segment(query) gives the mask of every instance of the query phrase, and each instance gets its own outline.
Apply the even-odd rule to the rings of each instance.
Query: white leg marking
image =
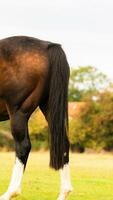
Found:
[[[17,192],[20,191],[21,188],[21,184],[24,170],[24,165],[17,157],[16,159],[15,166],[14,167],[12,176],[10,184],[8,189],[9,193]]]
[[[60,194],[57,200],[66,200],[66,199],[68,195],[72,190],[72,187],[70,177],[70,173],[69,164],[65,164],[63,168],[63,169],[60,170],[61,184],[61,189]]]
[[[12,196],[18,195],[21,191],[21,185],[24,169],[24,164],[22,164],[22,163],[17,157],[16,160],[13,170],[12,176],[7,192],[0,197],[0,200],[7,200],[11,199]]]

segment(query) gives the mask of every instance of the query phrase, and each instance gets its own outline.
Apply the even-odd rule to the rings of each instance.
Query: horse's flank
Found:
[[[0,98],[2,98],[0,101],[0,114],[3,114],[2,110],[6,109],[5,108],[5,103],[4,99],[6,100],[8,97],[8,101],[13,95],[13,103],[19,104],[25,100],[32,92],[37,86],[37,85],[41,80],[41,84],[45,85],[45,81],[47,80],[48,72],[48,66],[49,62],[48,59],[47,50],[50,44],[49,42],[45,42],[37,39],[26,37],[11,37],[13,38],[8,38],[0,41]],[[43,88],[40,89],[43,91]],[[41,99],[41,95],[40,93],[40,97]],[[2,116],[0,116],[1,118],[2,120]],[[38,92],[41,93],[41,91]]]

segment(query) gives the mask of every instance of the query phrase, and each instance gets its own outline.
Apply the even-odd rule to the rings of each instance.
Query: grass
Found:
[[[113,200],[113,156],[109,154],[71,154],[70,159],[72,182],[74,190],[69,196],[69,200]],[[23,187],[22,195],[21,195],[13,200],[56,200],[59,189],[59,173],[52,170],[48,168],[49,157],[48,153],[43,153],[37,152],[39,153],[31,153],[29,159],[25,174],[24,175],[22,189]],[[4,193],[8,185],[13,165],[14,159],[14,153],[0,153],[0,193]]]

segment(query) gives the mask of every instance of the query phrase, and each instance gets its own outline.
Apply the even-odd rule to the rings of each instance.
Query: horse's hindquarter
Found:
[[[24,107],[30,108],[28,107],[33,103],[38,104],[42,96],[43,91],[48,77],[48,59],[46,50],[39,48],[25,48],[23,49],[20,44],[20,47],[16,47],[10,48],[10,44],[8,50],[7,48],[7,53],[4,51],[0,50],[0,96],[4,98],[14,104],[20,104]]]

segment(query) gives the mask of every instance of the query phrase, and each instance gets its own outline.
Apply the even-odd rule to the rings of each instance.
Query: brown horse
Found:
[[[17,36],[0,40],[0,121],[10,119],[11,125],[11,129],[12,133],[15,143],[16,159],[11,180],[7,192],[0,197],[0,200],[9,200],[15,195],[19,194],[21,190],[21,183],[27,160],[31,147],[28,131],[28,121],[31,115],[35,109],[39,106],[44,115],[48,122],[50,135],[49,139],[50,147],[50,166],[56,170],[61,169],[61,190],[59,195],[58,200],[65,200],[67,195],[72,189],[69,174],[69,143],[67,134],[68,130],[68,111],[67,100],[68,90],[69,70],[69,66],[64,52],[59,44],[44,41],[34,38],[22,36]]]

